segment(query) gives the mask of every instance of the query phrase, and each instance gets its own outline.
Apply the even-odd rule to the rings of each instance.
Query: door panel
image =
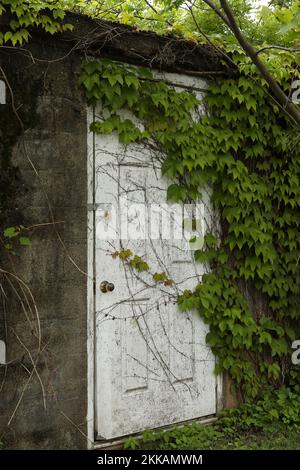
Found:
[[[167,207],[156,210],[159,204],[166,205],[166,191],[170,182],[162,179],[160,169],[161,155],[150,148],[134,144],[126,147],[119,143],[116,135],[96,135],[94,152],[95,166],[95,183],[96,225],[95,229],[96,311],[96,360],[96,431],[99,438],[109,439],[141,431],[147,428],[155,428],[216,413],[216,379],[214,373],[215,358],[205,343],[207,328],[194,311],[184,315],[178,311],[176,301],[178,294],[200,282],[204,267],[195,263],[185,241],[166,237],[176,222],[168,213]],[[138,272],[133,269],[116,254],[128,249],[148,263],[150,271]],[[102,281],[112,282],[116,287],[112,292],[102,293],[99,287]],[[163,271],[170,283],[155,283],[152,276]],[[202,213],[203,221],[211,216],[207,213]],[[149,227],[151,221],[157,222],[154,229]],[[179,226],[177,234],[183,229]]]

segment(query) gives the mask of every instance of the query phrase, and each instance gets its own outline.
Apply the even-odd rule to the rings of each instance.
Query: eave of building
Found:
[[[47,44],[47,50],[53,49],[53,53],[49,59],[54,60],[72,53],[82,54],[84,56],[104,57],[120,61],[162,70],[202,76],[229,75],[235,72],[231,63],[227,61],[220,50],[209,44],[200,44],[173,35],[163,36],[150,31],[142,31],[130,26],[101,20],[95,20],[83,15],[68,13],[65,18],[64,22],[74,25],[73,31],[51,35],[39,30],[31,30],[31,40],[29,45],[14,48],[14,52],[37,50],[40,44],[39,59],[44,60],[48,58],[43,52],[43,44]],[[9,21],[8,16],[2,15],[0,19],[0,24],[2,31],[7,28]],[[1,47],[3,52],[13,52],[13,48]]]

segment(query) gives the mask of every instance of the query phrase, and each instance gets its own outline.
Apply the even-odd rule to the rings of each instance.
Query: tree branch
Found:
[[[300,49],[298,48],[299,49],[294,48],[290,48],[282,46],[270,45],[271,46],[266,46],[260,49],[256,52],[257,55],[267,50],[272,49],[276,49],[285,51],[293,53],[297,53],[300,54]]]
[[[220,3],[226,15],[226,23],[230,28],[241,46],[246,53],[251,59],[256,66],[260,73],[266,81],[280,104],[284,107],[291,117],[297,124],[300,129],[300,110],[294,105],[290,99],[284,92],[278,84],[265,65],[259,58],[255,49],[247,40],[242,33],[237,23],[233,12],[227,0],[220,0]],[[211,3],[210,0],[202,0],[207,4]],[[216,7],[211,7],[216,12]],[[219,15],[219,13],[215,12]]]
[[[230,23],[229,22],[227,18],[219,8],[217,8],[215,4],[210,0],[201,0],[205,3],[220,17],[227,26],[231,29]]]

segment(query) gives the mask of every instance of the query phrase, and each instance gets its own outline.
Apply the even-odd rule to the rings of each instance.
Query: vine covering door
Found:
[[[182,231],[182,221],[194,208],[184,208],[167,205],[166,191],[169,184],[161,175],[160,169],[162,157],[154,145],[131,144],[127,146],[119,143],[117,135],[94,135],[94,142],[95,264],[96,287],[95,310],[96,337],[95,348],[96,388],[96,431],[98,438],[109,439],[214,414],[216,410],[216,378],[214,374],[215,359],[205,342],[207,327],[195,312],[186,314],[179,311],[176,300],[186,289],[192,289],[201,279],[204,267],[195,263],[187,242],[179,235]],[[208,204],[204,203],[197,207],[203,228],[209,217]],[[93,119],[102,119],[101,110]]]

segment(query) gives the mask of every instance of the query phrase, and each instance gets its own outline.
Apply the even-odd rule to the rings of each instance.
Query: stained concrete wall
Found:
[[[86,448],[86,439],[81,433],[86,433],[87,387],[87,308],[86,277],[80,270],[87,272],[87,251],[86,246],[87,208],[87,151],[86,106],[84,97],[78,86],[80,57],[75,55],[54,62],[34,61],[24,53],[13,54],[5,50],[0,53],[0,63],[14,92],[14,106],[21,118],[29,111],[33,121],[25,124],[27,128],[23,139],[12,137],[13,149],[9,161],[17,180],[15,194],[7,185],[7,190],[13,209],[0,228],[2,232],[7,225],[21,223],[27,226],[50,224],[36,227],[25,234],[32,239],[32,247],[18,247],[18,242],[14,240],[16,254],[9,256],[1,251],[0,267],[11,274],[0,272],[1,297],[0,308],[0,339],[6,341],[8,366],[0,366],[0,439],[6,448],[37,449]],[[4,122],[16,120],[11,104],[11,97],[9,92],[8,103],[0,106],[0,116],[3,125],[0,131],[0,155],[2,167],[7,165],[9,146],[5,137],[11,130]],[[34,56],[44,60],[63,56],[65,51],[56,49],[55,42],[33,44],[31,51]],[[38,321],[40,324],[42,342],[40,352],[37,338]],[[53,229],[52,216],[57,223],[57,232]],[[5,194],[5,182],[2,182],[1,194]],[[37,362],[36,373],[33,368],[32,361]],[[31,293],[38,310],[36,314]]]

